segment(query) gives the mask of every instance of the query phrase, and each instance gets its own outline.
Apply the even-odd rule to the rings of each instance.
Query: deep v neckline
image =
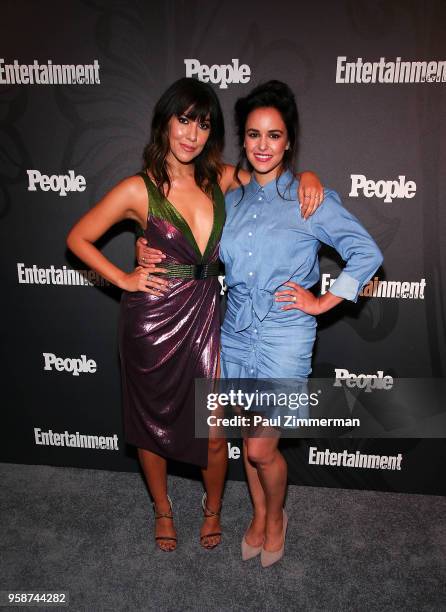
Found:
[[[216,211],[215,194],[213,188],[213,197],[211,201],[212,207],[212,216],[213,214],[211,230],[204,250],[202,253],[199,247],[194,234],[189,224],[185,218],[175,205],[165,196],[163,194],[163,199],[182,223],[183,227],[179,227],[179,228],[188,240],[194,250],[202,262],[208,253],[211,241],[214,235],[214,232],[216,220]],[[147,175],[153,186],[157,190],[156,186],[152,179]]]
[[[197,241],[189,223],[178,209],[168,198],[164,196],[164,198],[167,203],[175,212],[182,221],[187,228],[187,234],[189,234],[192,239],[193,243],[192,245],[200,255],[200,257],[203,261],[208,250],[209,244],[213,235],[214,231],[215,221],[215,204],[213,199],[211,200],[212,208],[212,223],[211,230],[206,243],[205,249],[202,253],[198,245]]]

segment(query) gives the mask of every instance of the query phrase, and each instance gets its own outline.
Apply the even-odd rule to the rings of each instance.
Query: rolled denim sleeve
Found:
[[[336,192],[328,190],[323,203],[309,220],[311,233],[321,242],[330,246],[335,249],[346,263],[345,267],[337,279],[330,288],[330,292],[335,295],[351,301],[356,302],[360,292],[383,262],[383,255],[373,239],[354,215],[342,206],[339,196]]]

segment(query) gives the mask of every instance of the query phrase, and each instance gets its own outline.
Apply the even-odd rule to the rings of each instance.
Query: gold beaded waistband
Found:
[[[166,276],[170,278],[179,278],[201,280],[214,276],[218,276],[220,270],[219,261],[207,264],[182,264],[166,263],[168,264],[160,263],[160,267],[164,268],[168,271],[161,276]]]

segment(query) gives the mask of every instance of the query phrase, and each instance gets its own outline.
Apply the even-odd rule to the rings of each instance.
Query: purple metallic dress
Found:
[[[194,378],[215,377],[217,370],[220,337],[219,284],[217,276],[209,276],[203,279],[170,277],[168,290],[161,298],[144,292],[123,292],[121,302],[119,337],[123,391],[125,439],[127,443],[154,452],[163,457],[207,467],[208,440],[194,438]],[[219,187],[215,186],[213,192],[214,212],[213,227],[205,252],[201,254],[190,228],[182,216],[166,198],[161,197],[155,186],[145,173],[140,173],[147,187],[149,198],[149,217],[144,236],[151,247],[161,250],[167,257],[160,266],[184,264],[195,265],[212,264],[214,270],[218,263],[219,242],[225,218],[224,197]]]

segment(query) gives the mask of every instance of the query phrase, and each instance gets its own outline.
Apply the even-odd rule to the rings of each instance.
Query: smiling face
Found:
[[[283,159],[285,152],[289,147],[288,135],[286,127],[280,112],[276,109],[272,107],[264,107],[253,110],[246,119],[244,145],[247,158],[254,169],[255,176],[258,182],[263,185],[276,178],[281,169]]]
[[[168,125],[169,151],[167,157],[167,161],[175,161],[185,164],[191,163],[203,150],[210,135],[210,123],[209,119],[203,120],[199,118],[193,119],[189,115],[187,110],[185,113],[179,116],[174,115],[170,119]]]

